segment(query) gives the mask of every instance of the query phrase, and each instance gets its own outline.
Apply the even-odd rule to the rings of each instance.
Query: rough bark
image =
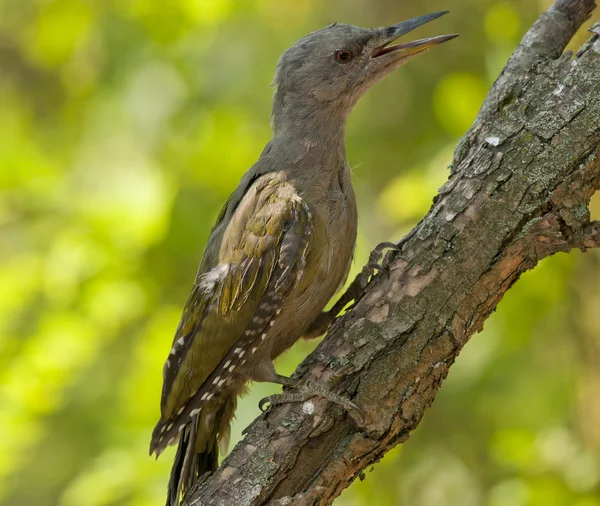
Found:
[[[387,254],[385,260],[390,276],[378,275],[368,284],[365,294],[348,313],[334,322],[322,344],[297,368],[296,377],[323,382],[352,399],[368,416],[360,427],[339,408],[315,397],[306,405],[292,404],[275,407],[254,421],[241,441],[212,476],[204,478],[185,501],[186,506],[211,505],[329,505],[352,480],[394,446],[405,441],[435,397],[457,354],[473,334],[479,331],[504,294],[521,274],[552,253],[600,246],[600,222],[589,222],[588,200],[600,186],[600,25],[592,29],[594,34],[576,55],[562,54],[567,43],[596,6],[594,0],[558,0],[526,34],[487,97],[474,125],[457,146],[450,178],[437,195],[428,214],[402,243],[401,251]]]

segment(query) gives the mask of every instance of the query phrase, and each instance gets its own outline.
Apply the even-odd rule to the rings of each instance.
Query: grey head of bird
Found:
[[[283,53],[278,63],[274,81],[280,101],[283,96],[315,105],[322,109],[340,110],[348,112],[363,94],[374,84],[417,55],[436,45],[455,38],[458,34],[443,35],[392,45],[395,40],[418,27],[447,13],[443,11],[422,16],[390,26],[376,29],[336,23],[303,37]]]

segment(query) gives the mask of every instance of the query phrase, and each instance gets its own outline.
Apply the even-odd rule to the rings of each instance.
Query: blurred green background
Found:
[[[377,86],[359,104],[348,125],[348,154],[358,195],[361,224],[355,269],[363,264],[370,247],[383,240],[400,238],[426,212],[437,189],[446,179],[454,145],[472,121],[487,90],[525,30],[550,3],[542,0],[466,0],[406,2],[395,0],[174,0],[168,3],[145,0],[0,0],[0,504],[15,505],[99,506],[110,505],[152,506],[163,504],[173,448],[156,462],[147,455],[150,434],[159,414],[161,370],[209,232],[222,203],[269,139],[270,82],[278,55],[302,35],[335,21],[378,27],[436,10],[451,9],[451,14],[420,30],[419,35],[460,32],[462,37],[423,55]],[[337,499],[340,506],[600,506],[600,255],[593,253],[555,256],[521,279],[458,360],[432,408],[408,442],[391,453]],[[258,413],[257,400],[278,387],[255,385],[238,409],[233,441]],[[315,344],[299,343],[277,366],[288,374]]]

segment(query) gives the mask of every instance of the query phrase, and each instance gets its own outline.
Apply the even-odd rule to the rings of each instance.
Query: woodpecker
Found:
[[[458,35],[451,34],[391,45],[397,38],[448,12],[438,12],[382,28],[372,29],[337,23],[303,37],[282,55],[277,65],[272,116],[273,136],[254,165],[249,169],[224,205],[212,231],[163,370],[161,415],[152,435],[150,451],[158,456],[167,446],[179,442],[169,484],[167,506],[175,506],[202,474],[216,470],[220,446],[227,445],[236,400],[250,380],[295,386],[291,380],[277,374],[272,361],[302,337],[315,337],[323,333],[331,320],[322,309],[344,283],[350,268],[357,232],[357,210],[345,148],[345,122],[354,105],[370,87],[415,56]],[[320,387],[315,394],[328,397]]]

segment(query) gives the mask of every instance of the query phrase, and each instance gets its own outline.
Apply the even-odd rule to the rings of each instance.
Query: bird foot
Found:
[[[363,274],[366,277],[364,285],[368,284],[371,277],[377,272],[381,272],[389,277],[389,266],[382,266],[381,263],[384,251],[387,249],[394,251],[400,251],[400,247],[396,243],[390,242],[382,242],[376,246],[370,254],[368,262],[359,275]]]
[[[364,296],[367,287],[372,278],[377,272],[381,272],[385,275],[389,277],[389,267],[381,265],[383,253],[386,249],[396,251],[400,251],[400,246],[392,242],[382,242],[376,246],[369,256],[369,260],[344,293],[328,313],[332,315],[332,319],[340,313],[350,302],[354,302],[354,304]]]
[[[285,392],[281,394],[276,394],[265,397],[259,403],[259,409],[264,412],[271,408],[272,406],[295,402],[304,402],[303,411],[307,414],[312,414],[313,405],[306,402],[313,397],[321,397],[332,403],[336,404],[343,408],[355,421],[359,425],[363,425],[366,419],[365,414],[358,406],[345,397],[332,392],[324,385],[320,383],[309,381],[302,382],[293,380],[289,378],[279,377],[279,378],[285,386],[295,388],[298,392]]]

